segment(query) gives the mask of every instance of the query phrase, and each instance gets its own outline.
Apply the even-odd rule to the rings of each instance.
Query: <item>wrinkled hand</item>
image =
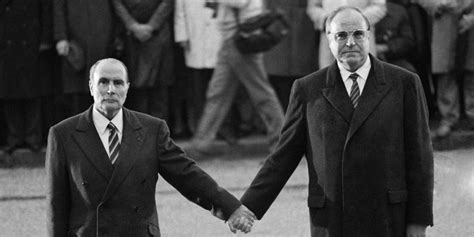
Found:
[[[58,55],[63,56],[67,56],[69,52],[69,42],[66,40],[61,40],[57,42],[56,47],[56,48]]]
[[[227,221],[228,223],[229,228],[231,232],[236,233],[237,230],[240,230],[242,232],[246,233],[250,232],[253,225],[253,223],[256,218],[256,217],[253,212],[243,205],[241,205],[238,209],[234,211]]]
[[[140,42],[144,42],[148,40],[152,37],[153,29],[150,25],[146,24],[134,24],[131,28],[131,30],[133,34]]]
[[[426,226],[419,225],[413,224],[409,224],[406,229],[407,237],[423,237],[427,236],[425,234]]]

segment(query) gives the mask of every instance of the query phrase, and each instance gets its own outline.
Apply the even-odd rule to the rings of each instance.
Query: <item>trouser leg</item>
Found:
[[[35,98],[33,99],[29,99],[24,101],[25,131],[25,141],[30,145],[35,146],[39,146],[41,143],[41,126],[42,122],[41,115],[41,103],[39,98]]]
[[[149,98],[149,114],[155,117],[157,117],[166,120],[168,123],[169,117],[169,88],[167,85],[159,84],[160,85],[156,85],[152,88],[150,90],[149,88],[147,93]]]
[[[247,91],[250,98],[256,109],[263,121],[267,130],[268,141],[272,150],[276,144],[283,121],[283,110],[279,103],[275,92],[271,86],[266,74],[263,63],[263,54],[241,55],[235,47],[228,47],[232,50],[233,55],[236,59],[236,62],[233,66],[234,71],[238,79],[243,85]]]
[[[21,100],[12,99],[8,99],[4,101],[4,115],[8,130],[7,141],[8,146],[13,147],[18,146],[24,142],[24,135],[23,131],[24,127],[24,108],[23,104]]]
[[[211,69],[190,69],[189,80],[189,86],[187,87],[188,93],[187,91],[187,103],[188,125],[192,133],[195,133],[198,121],[202,114],[206,100],[206,91],[209,83],[212,76],[213,70]]]
[[[226,117],[231,106],[238,87],[239,83],[234,77],[234,75],[230,65],[232,64],[232,58],[228,57],[228,48],[224,46],[219,50],[216,66],[212,77],[207,89],[206,98],[206,102],[201,119],[200,119],[194,139],[202,143],[207,143],[215,138],[216,134]]]
[[[459,91],[458,84],[455,77],[452,73],[446,73],[444,74],[439,74],[435,75],[437,80],[437,87],[438,89],[437,94],[437,98],[438,108],[441,115],[441,125],[453,126],[459,119],[460,114]]]
[[[466,115],[472,125],[474,126],[474,71],[467,71],[465,72],[464,81],[464,88],[465,105],[465,109]]]

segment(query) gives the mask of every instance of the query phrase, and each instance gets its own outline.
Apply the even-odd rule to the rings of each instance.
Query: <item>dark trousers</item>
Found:
[[[212,76],[213,69],[193,69],[189,68],[189,75],[188,86],[186,87],[186,91],[187,99],[186,107],[188,122],[188,126],[190,130],[194,133],[196,129],[200,117],[201,117],[206,99],[206,93],[207,87]]]
[[[32,99],[8,99],[4,100],[4,115],[8,130],[7,140],[8,146],[16,146],[21,145],[24,141],[28,144],[41,144],[41,104],[39,98],[34,98]]]
[[[169,118],[169,109],[168,102],[169,104],[168,95],[168,85],[159,85],[152,88],[136,89],[138,88],[130,88],[128,93],[127,106],[132,109],[140,112],[149,114],[155,117],[163,119],[168,122]]]

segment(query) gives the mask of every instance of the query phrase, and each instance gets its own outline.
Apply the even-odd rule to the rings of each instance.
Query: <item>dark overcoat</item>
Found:
[[[82,70],[78,71],[72,68],[70,64],[63,60],[62,67],[63,87],[65,93],[88,93],[89,89],[88,84],[90,67],[97,61],[104,58],[113,56],[114,42],[116,32],[114,27],[116,19],[113,14],[111,5],[109,0],[53,0],[53,13],[54,39],[58,41],[66,39],[75,41],[83,49],[85,60],[85,66]]]
[[[145,42],[141,42],[137,39],[129,31],[125,36],[125,61],[129,71],[131,88],[151,88],[159,84],[164,85],[168,85],[172,83],[174,78],[174,55],[171,22],[172,22],[172,13],[174,9],[174,0],[113,0],[116,13],[122,20],[126,29],[129,30],[130,26],[135,23],[148,24],[153,27],[153,34],[151,38]]]
[[[422,88],[418,76],[401,68],[380,61],[371,56],[372,67],[357,107],[354,109],[341,78],[336,62],[331,65],[301,79],[296,80],[292,89],[291,98],[277,148],[267,159],[241,201],[260,218],[264,215],[304,155],[308,163],[309,181],[308,203],[311,219],[312,236],[329,236],[333,237],[346,236],[405,236],[405,228],[408,223],[432,225],[433,166],[432,147],[428,126],[428,115]]]
[[[306,12],[307,0],[274,0],[267,1],[268,7],[282,10],[285,14],[291,27],[287,36],[277,45],[269,51],[264,54],[265,67],[269,75],[280,76],[301,76],[306,75],[318,69],[318,57],[319,33],[314,28],[314,24],[308,16]]]
[[[0,3],[0,98],[11,99],[25,99],[37,97],[44,94],[41,84],[44,82],[40,76],[40,53],[39,49],[41,43],[51,45],[51,5],[49,0],[2,0]]]
[[[155,198],[155,189],[159,174],[189,200],[209,210],[213,208],[221,208],[226,218],[240,206],[240,202],[228,192],[218,186],[214,180],[203,171],[170,139],[168,127],[163,120],[124,108],[124,121],[123,134],[118,158],[113,167],[92,120],[92,108],[54,126],[50,129],[46,154],[47,190],[47,224],[48,236],[116,236],[137,237],[160,236],[157,209]]]

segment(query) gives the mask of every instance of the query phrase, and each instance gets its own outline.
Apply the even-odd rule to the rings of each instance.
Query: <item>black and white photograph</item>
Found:
[[[0,0],[0,237],[223,237],[228,236],[275,237],[473,237],[474,230],[474,0]]]

